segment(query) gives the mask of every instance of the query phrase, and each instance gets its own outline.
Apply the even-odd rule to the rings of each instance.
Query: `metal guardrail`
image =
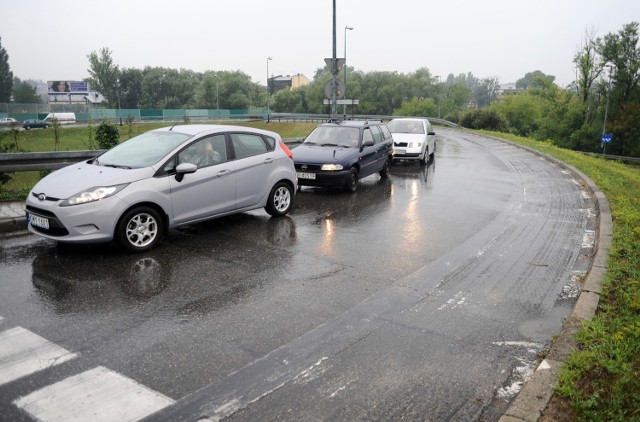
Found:
[[[621,161],[625,162],[640,163],[640,158],[634,157],[630,157],[614,155],[595,153],[585,153],[583,154],[595,157],[601,157],[607,159]]]
[[[0,153],[0,173],[48,170],[56,170],[77,162],[90,159],[99,155],[106,150],[82,150],[80,151],[46,152],[12,153]]]
[[[56,170],[77,162],[94,158],[107,150],[81,150],[79,151],[47,152],[11,153],[0,153],[0,173],[19,172],[49,170]],[[283,140],[286,144],[293,145],[301,143],[301,138],[288,138]]]

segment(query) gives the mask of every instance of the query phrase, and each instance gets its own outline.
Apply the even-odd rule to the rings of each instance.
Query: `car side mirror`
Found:
[[[374,141],[372,140],[365,140],[363,143],[363,147],[372,146],[374,145]]]
[[[186,174],[194,173],[197,169],[197,167],[195,164],[187,163],[180,163],[176,168],[176,173],[175,177],[178,182],[181,182]]]
[[[428,135],[436,135],[435,132],[431,131],[432,132],[428,132]]]

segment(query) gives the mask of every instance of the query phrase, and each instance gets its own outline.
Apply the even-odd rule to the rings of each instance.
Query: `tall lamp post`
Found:
[[[606,143],[604,139],[606,132],[606,128],[608,113],[610,95],[611,91],[612,77],[612,65],[608,65],[609,71],[609,82],[607,92],[607,99],[605,108],[605,112],[603,124],[602,140],[603,156],[605,155]]]
[[[120,123],[118,124],[123,127],[121,112],[120,93],[120,82],[119,77],[116,81],[117,96],[118,108],[118,114]]]
[[[347,54],[347,30],[351,30],[355,29],[353,27],[345,26],[344,33],[344,60],[345,58],[344,67],[344,76],[345,90],[344,88],[345,100],[347,97],[346,98],[347,79],[347,60],[346,62]],[[343,104],[343,111],[344,117],[346,120],[346,104],[347,103]]]
[[[270,62],[273,58],[269,56],[268,58],[267,56],[267,77],[266,81],[267,97],[267,123],[271,122],[270,121],[270,100],[269,79],[269,60]]]

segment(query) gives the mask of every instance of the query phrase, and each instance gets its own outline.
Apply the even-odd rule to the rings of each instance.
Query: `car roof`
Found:
[[[420,121],[424,122],[429,120],[425,118],[420,118],[414,117],[416,118],[395,118],[391,120],[394,121]]]
[[[355,127],[359,128],[368,125],[383,125],[384,123],[378,120],[371,121],[365,120],[349,120],[345,121],[337,121],[324,123],[319,126],[336,126]]]
[[[232,125],[199,124],[195,124],[191,125],[179,125],[169,126],[157,129],[155,131],[171,131],[185,134],[193,136],[209,133],[226,132],[230,131],[241,132],[247,132],[258,133],[279,139],[281,139],[279,134],[271,131],[255,128],[242,126]]]

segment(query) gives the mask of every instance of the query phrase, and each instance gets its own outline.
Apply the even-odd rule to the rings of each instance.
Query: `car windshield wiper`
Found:
[[[339,146],[338,144],[330,143],[323,143],[325,144],[321,144],[321,146]]]
[[[310,141],[305,141],[304,144],[312,145],[316,145],[316,142]]]
[[[102,164],[103,166],[108,167],[116,168],[127,169],[131,169],[131,167],[129,166],[120,165],[112,164]]]

